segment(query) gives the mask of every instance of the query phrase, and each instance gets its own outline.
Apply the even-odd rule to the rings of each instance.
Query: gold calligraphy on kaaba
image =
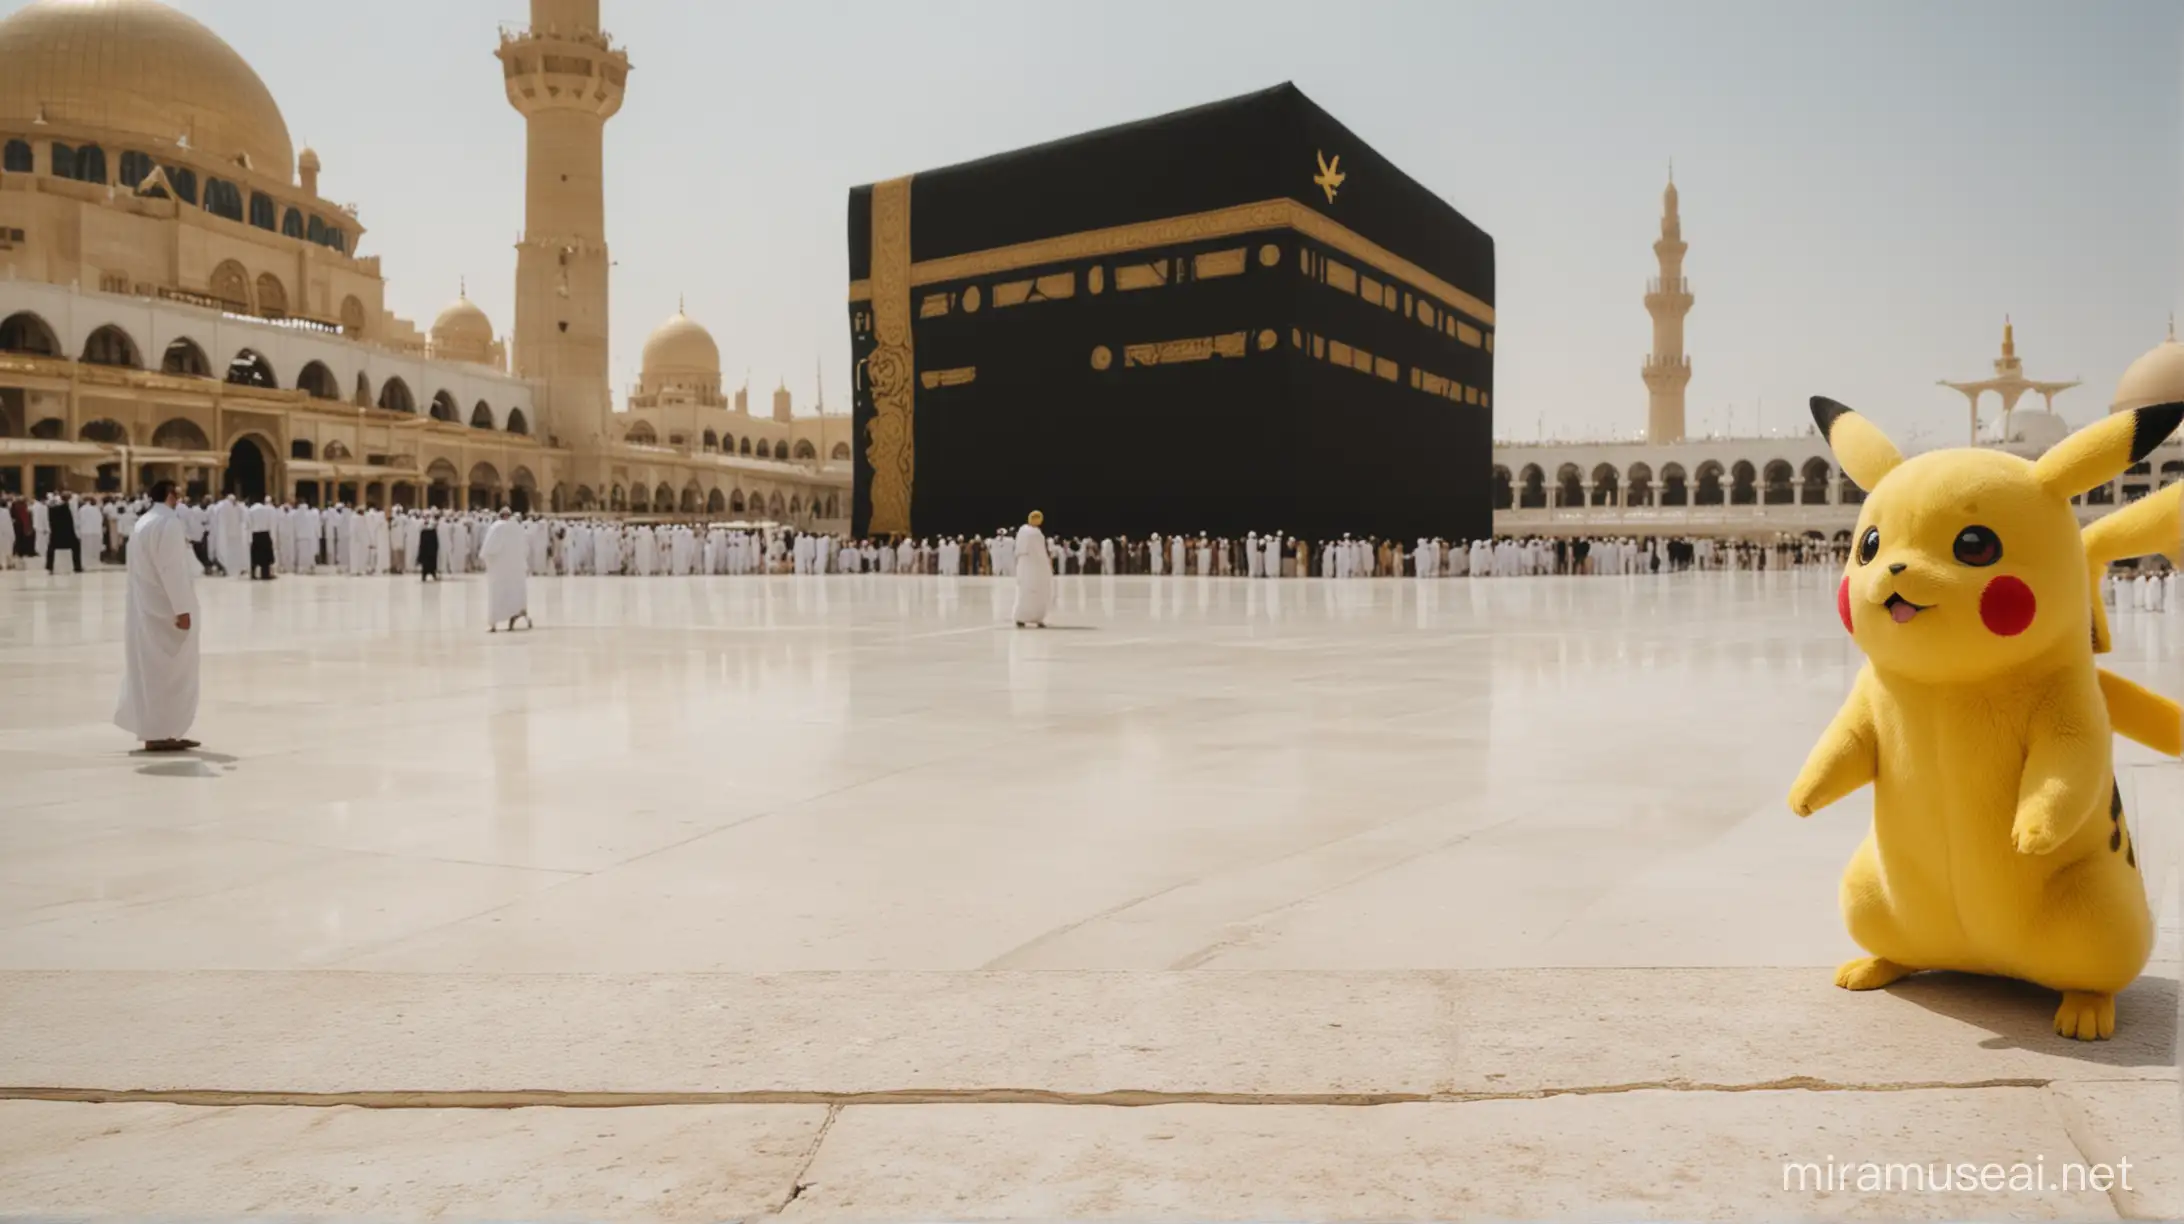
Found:
[[[1339,170],[1340,154],[1335,155],[1331,160],[1324,152],[1316,152],[1319,174],[1311,180],[1316,185],[1322,188],[1330,205],[1334,202],[1337,191],[1343,184],[1347,176]]]
[[[1208,212],[1078,233],[921,262],[912,266],[909,278],[914,286],[965,280],[1029,267],[1104,258],[1161,246],[1287,228],[1440,299],[1442,311],[1458,310],[1488,327],[1496,322],[1494,309],[1483,301],[1307,206],[1285,199],[1231,207]],[[872,295],[871,282],[862,280],[850,284],[850,300],[862,300]],[[975,285],[964,292],[961,308],[975,311]],[[1309,274],[1312,253],[1300,246],[1299,260]],[[1153,284],[1166,283],[1165,275]]]
[[[930,370],[921,372],[919,378],[921,385],[927,390],[964,385],[976,381],[976,367],[959,367],[942,370]]]
[[[1124,346],[1124,365],[1126,369],[1160,365],[1170,365],[1207,360],[1215,357],[1242,358],[1248,350],[1248,333],[1239,331],[1220,335]]]
[[[876,535],[907,535],[912,527],[910,513],[914,475],[914,353],[912,337],[909,176],[874,185],[871,209],[871,278],[875,347],[865,360],[865,374],[875,410],[867,432],[867,455],[871,468],[869,533]]]

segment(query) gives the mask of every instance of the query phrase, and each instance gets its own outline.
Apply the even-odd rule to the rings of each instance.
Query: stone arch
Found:
[[[1686,473],[1681,463],[1664,464],[1660,474],[1660,504],[1665,507],[1682,507],[1690,504],[1690,492]]]
[[[676,505],[675,491],[663,481],[655,488],[652,500],[653,506],[656,511],[663,513],[671,511]]]
[[[851,458],[850,448],[846,442],[837,442],[830,450],[830,460],[845,461]]]
[[[803,502],[800,494],[791,495],[787,508],[787,512],[791,519],[799,518],[803,512]]]
[[[1624,498],[1623,505],[1631,507],[1649,507],[1653,505],[1655,494],[1651,465],[1641,461],[1632,464],[1623,478]]]
[[[1597,465],[1592,473],[1591,505],[1605,507],[1617,505],[1620,486],[1620,474],[1612,464],[1603,462]]]
[[[119,326],[107,323],[95,329],[87,338],[80,360],[87,364],[141,369],[143,364],[139,348],[131,335]]]
[[[682,490],[680,497],[679,509],[681,513],[694,514],[700,510],[702,503],[702,492],[694,481]]]
[[[1693,504],[1700,506],[1720,506],[1728,503],[1724,486],[1725,470],[1719,461],[1708,460],[1702,463],[1697,470]]]
[[[448,423],[459,423],[458,410],[453,396],[444,389],[437,392],[430,403],[428,411],[431,418]]]
[[[1543,469],[1536,464],[1526,464],[1519,474],[1520,488],[1518,506],[1523,509],[1543,509],[1548,503]]]
[[[1800,495],[1801,504],[1814,505],[1826,504],[1831,475],[1830,463],[1825,459],[1815,456],[1807,460],[1803,467],[1803,485]]]
[[[574,497],[575,506],[578,511],[591,511],[597,508],[598,502],[597,495],[593,489],[587,485],[578,485]]]
[[[250,348],[245,348],[238,351],[231,360],[225,373],[225,381],[231,384],[271,389],[277,389],[278,385],[272,366],[263,355]]]
[[[338,401],[340,397],[337,380],[325,363],[313,360],[302,367],[297,379],[296,388],[308,394],[311,398],[327,401]]]
[[[536,494],[536,479],[529,469],[519,465],[512,470],[509,480],[508,493],[509,508],[517,513],[529,514],[535,508]]]
[[[120,423],[108,418],[101,418],[85,422],[79,429],[79,440],[106,445],[125,446],[131,444],[127,428]]]
[[[733,435],[723,432],[720,441],[720,452],[725,455],[733,455],[737,453],[737,441]]]
[[[231,259],[223,261],[212,270],[206,286],[210,295],[238,313],[249,313],[251,308],[249,273],[240,262]]]
[[[746,499],[742,489],[738,488],[731,491],[729,499],[729,508],[731,513],[740,514],[746,512]]]
[[[800,461],[809,461],[817,459],[817,451],[814,445],[807,439],[799,439],[794,445],[793,458]]]
[[[472,428],[491,430],[495,427],[494,416],[490,405],[483,399],[474,404],[469,423]]]
[[[324,444],[320,455],[324,461],[331,462],[343,461],[352,458],[352,453],[345,443],[335,439]]]
[[[1771,505],[1795,504],[1795,470],[1787,460],[1775,459],[1766,463],[1763,470],[1764,490],[1764,504]]]
[[[273,482],[273,450],[271,441],[255,431],[245,431],[231,440],[223,488],[227,492],[232,492],[245,501],[254,501],[265,497]]]
[[[211,378],[211,371],[209,361],[201,347],[188,336],[177,336],[167,345],[162,357],[161,372],[169,375],[189,377]]]
[[[701,438],[702,449],[707,452],[713,452],[718,450],[719,443],[717,431],[707,427],[703,432]]]
[[[755,457],[761,459],[768,459],[772,457],[772,449],[768,440],[760,439],[756,446]]]
[[[1865,500],[1865,491],[1861,488],[1845,472],[1839,474],[1836,484],[1836,503],[1844,505],[1859,505]]]
[[[469,503],[470,508],[499,508],[504,502],[504,488],[500,474],[492,465],[481,461],[473,465],[468,476]]]
[[[784,514],[784,500],[781,493],[777,490],[771,494],[768,504],[768,513],[777,519]]]
[[[644,483],[640,482],[630,488],[628,507],[632,512],[643,513],[649,512],[651,504],[651,494],[649,489]]]
[[[625,442],[637,445],[656,445],[658,440],[657,434],[650,422],[639,420],[631,424],[625,433]]]
[[[830,493],[826,500],[825,518],[834,519],[840,517],[838,494]]]
[[[205,432],[196,422],[184,417],[175,417],[162,422],[152,433],[150,445],[155,448],[183,451],[210,451],[211,443]]]
[[[707,513],[714,514],[724,513],[727,509],[727,501],[721,490],[716,487],[709,491],[706,503]]]
[[[382,386],[377,402],[378,407],[387,410],[414,414],[416,410],[414,399],[407,385],[399,376],[388,378]]]
[[[23,310],[0,320],[0,351],[55,358],[63,355],[58,337],[50,325],[39,314]]]
[[[261,316],[272,318],[285,318],[288,313],[288,299],[283,282],[271,272],[260,274],[255,281],[257,310]]]
[[[523,410],[519,407],[510,409],[505,432],[518,435],[528,435],[529,431],[527,418]]]
[[[1758,503],[1757,472],[1753,464],[1747,460],[1737,460],[1730,469],[1730,488],[1729,499],[1731,505],[1753,505]]]
[[[1582,473],[1576,464],[1567,462],[1559,467],[1556,478],[1556,496],[1555,505],[1559,508],[1582,507],[1585,503]]]
[[[366,333],[367,320],[364,308],[360,300],[351,294],[343,300],[339,313],[339,320],[343,334],[350,338],[360,338]]]
[[[1495,510],[1508,510],[1514,507],[1513,481],[1509,469],[1505,466],[1497,464],[1492,467],[1490,475],[1490,484],[1492,492],[1492,505]]]
[[[747,435],[739,440],[739,452],[741,455],[748,456],[752,455],[752,439]]]

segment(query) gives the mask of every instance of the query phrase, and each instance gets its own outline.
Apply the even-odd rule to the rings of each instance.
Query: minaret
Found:
[[[567,441],[605,437],[612,405],[608,369],[608,259],[604,229],[602,149],[604,124],[622,105],[629,60],[598,27],[599,0],[531,0],[529,29],[503,32],[498,49],[508,100],[527,120],[525,230],[519,242],[514,331],[516,376],[545,383],[545,401],[554,433]]]
[[[1660,273],[1649,285],[1644,303],[1653,320],[1653,348],[1641,372],[1649,392],[1648,441],[1657,444],[1683,442],[1685,435],[1685,391],[1692,372],[1684,349],[1683,320],[1694,302],[1681,268],[1687,248],[1681,237],[1678,197],[1671,166],[1669,182],[1664,193],[1661,235],[1654,245]]]

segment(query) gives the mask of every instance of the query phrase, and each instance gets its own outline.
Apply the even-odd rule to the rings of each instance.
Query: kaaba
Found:
[[[868,536],[983,534],[1017,525],[1035,508],[1058,536],[1175,534],[1480,538],[1490,534],[1494,245],[1487,234],[1373,150],[1289,83],[1262,92],[851,190],[848,211],[850,321],[855,365],[853,531]]]

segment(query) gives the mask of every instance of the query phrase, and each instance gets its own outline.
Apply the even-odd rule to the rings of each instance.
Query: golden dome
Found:
[[[493,329],[488,318],[480,308],[468,301],[467,296],[462,296],[441,311],[430,327],[431,338],[436,346],[444,348],[454,346],[484,348],[491,344],[494,336]]]
[[[2133,362],[2120,379],[2110,412],[2129,411],[2158,404],[2184,402],[2184,345],[2177,341],[2172,327],[2169,337]]]
[[[721,367],[717,346],[706,329],[689,318],[678,309],[677,313],[657,328],[646,341],[642,353],[642,372],[647,375],[694,375],[717,376]]]
[[[280,110],[261,79],[235,50],[199,22],[155,0],[36,0],[0,22],[0,123],[21,127],[41,117],[55,127],[85,126],[141,136],[149,142],[169,145],[186,136],[191,148],[217,161],[233,162],[245,155],[254,171],[290,182],[294,171],[292,142]]]

